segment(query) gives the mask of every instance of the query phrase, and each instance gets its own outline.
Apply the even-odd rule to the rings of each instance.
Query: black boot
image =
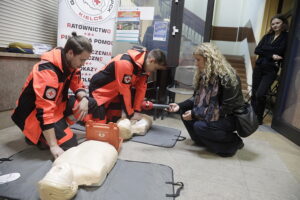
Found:
[[[258,124],[261,125],[263,124],[263,117],[261,116],[257,116]]]

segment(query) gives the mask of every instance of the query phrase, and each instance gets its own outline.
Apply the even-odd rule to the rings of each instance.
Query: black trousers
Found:
[[[252,90],[251,103],[253,107],[259,121],[262,122],[265,108],[266,104],[266,97],[267,93],[277,76],[278,69],[276,66],[272,66],[256,65],[253,72],[252,81]]]
[[[221,118],[217,121],[212,122],[208,122],[199,120],[194,120],[188,121],[182,120],[191,138],[196,144],[205,146],[208,150],[214,153],[219,154],[223,154],[234,155],[238,149],[242,146],[243,143],[240,137],[234,132],[236,128],[235,127],[235,119],[232,115],[225,118]]]

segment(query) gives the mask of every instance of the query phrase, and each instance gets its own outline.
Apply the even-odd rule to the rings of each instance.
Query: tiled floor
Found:
[[[119,157],[120,159],[150,162],[164,164],[173,168],[175,181],[183,181],[185,186],[177,200],[274,200],[300,200],[300,147],[291,142],[281,135],[272,130],[268,125],[261,126],[257,132],[248,138],[244,139],[245,147],[241,150],[232,158],[222,158],[209,153],[203,148],[194,145],[190,139],[180,120],[172,116],[168,116],[163,120],[156,120],[155,124],[176,128],[182,130],[182,135],[187,137],[188,139],[182,142],[178,142],[174,148],[163,148],[128,141],[124,143]],[[16,127],[11,127],[6,129],[0,130],[0,157],[6,157],[27,147],[20,132]]]

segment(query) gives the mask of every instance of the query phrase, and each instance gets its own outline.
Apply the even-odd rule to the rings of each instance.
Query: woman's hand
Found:
[[[169,108],[166,110],[169,112],[178,112],[180,108],[178,104],[174,103],[170,103],[172,104],[169,104]]]
[[[189,121],[192,120],[192,111],[190,110],[186,111],[182,116],[182,117],[185,121]]]
[[[79,115],[78,120],[83,120],[84,118],[88,113],[88,104],[89,102],[87,98],[82,98],[80,102],[73,108],[73,111],[75,115],[75,116]]]
[[[275,61],[280,60],[284,58],[276,54],[273,54],[272,58],[274,59],[272,60],[277,60]]]

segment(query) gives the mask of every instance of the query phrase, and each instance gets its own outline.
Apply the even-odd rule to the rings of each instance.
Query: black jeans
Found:
[[[217,121],[212,122],[208,122],[200,120],[196,120],[186,121],[182,119],[183,122],[192,140],[197,144],[202,144],[210,151],[217,154],[230,154],[234,155],[241,146],[243,142],[239,136],[234,132],[236,128],[235,125],[235,120],[234,116],[226,116],[228,117],[221,118]]]
[[[252,90],[251,103],[259,121],[262,122],[265,108],[266,104],[266,96],[269,89],[276,78],[277,76],[278,69],[274,66],[270,66],[256,65],[253,72],[252,81]]]

